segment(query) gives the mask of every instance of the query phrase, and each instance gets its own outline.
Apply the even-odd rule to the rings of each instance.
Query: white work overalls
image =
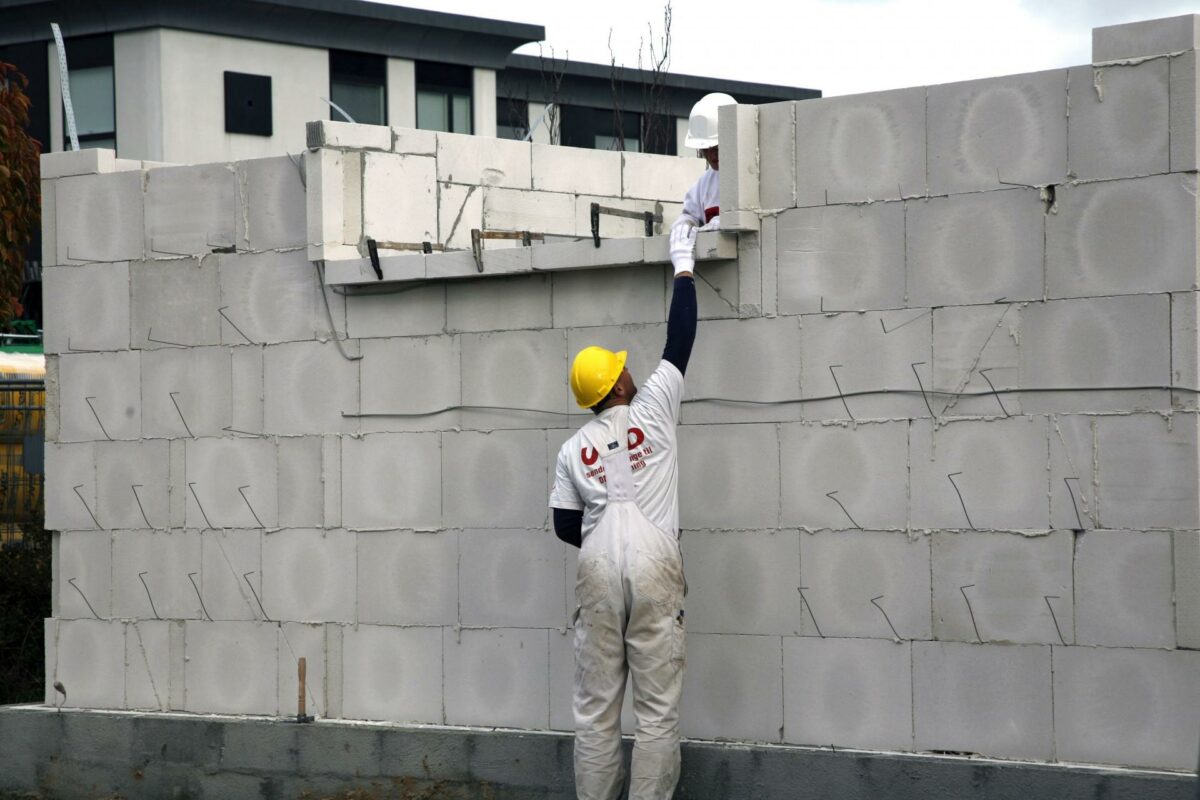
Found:
[[[681,554],[676,536],[652,524],[637,506],[632,469],[628,453],[629,407],[614,408],[609,422],[594,419],[582,429],[587,442],[603,457],[608,502],[594,529],[584,538],[579,554],[576,593],[578,607],[575,628],[576,665],[574,711],[576,727],[575,766],[577,793],[580,800],[616,800],[623,786],[620,716],[628,671],[632,673],[633,705],[637,723],[631,770],[630,800],[668,800],[673,794],[680,772],[678,705],[682,689],[685,659],[683,598],[685,591]]]

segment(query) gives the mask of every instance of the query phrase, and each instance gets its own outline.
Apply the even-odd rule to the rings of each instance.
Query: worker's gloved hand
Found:
[[[711,231],[720,229],[720,215],[718,214],[707,223],[698,229],[701,231]]]
[[[672,227],[670,236],[669,253],[676,277],[685,272],[693,272],[695,263],[694,250],[697,233],[697,229],[692,223],[677,224]]]

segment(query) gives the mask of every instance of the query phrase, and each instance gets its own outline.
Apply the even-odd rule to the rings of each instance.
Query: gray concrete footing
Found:
[[[305,725],[262,719],[54,710],[29,706],[0,707],[0,798],[173,798],[189,800],[212,798],[306,798],[426,800],[523,800],[573,797],[572,738],[566,734],[327,722]],[[737,798],[805,800],[947,800],[951,798],[1093,800],[1193,800],[1198,789],[1195,775],[981,760],[963,757],[872,753],[692,741],[684,743],[678,800]]]

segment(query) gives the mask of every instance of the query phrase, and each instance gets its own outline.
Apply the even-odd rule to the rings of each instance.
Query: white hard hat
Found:
[[[689,119],[688,131],[685,140],[685,146],[696,149],[705,149],[718,145],[718,114],[717,110],[720,106],[734,105],[738,102],[728,94],[720,93],[710,93],[702,98],[693,106]]]

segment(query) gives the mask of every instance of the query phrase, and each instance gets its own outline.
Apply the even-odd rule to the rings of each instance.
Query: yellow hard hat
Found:
[[[589,346],[578,353],[574,360],[570,375],[570,385],[577,403],[582,408],[590,408],[603,400],[616,383],[626,365],[627,351],[614,352],[597,346]]]

